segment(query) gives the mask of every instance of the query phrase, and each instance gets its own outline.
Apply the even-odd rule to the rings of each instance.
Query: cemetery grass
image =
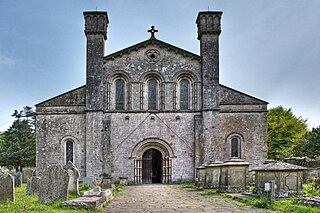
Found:
[[[74,209],[65,207],[61,207],[61,205],[62,201],[57,201],[53,203],[49,204],[42,203],[38,203],[38,196],[36,195],[26,195],[26,184],[22,184],[22,188],[15,188],[15,203],[11,202],[4,204],[0,204],[0,212],[3,213],[34,212],[40,212],[61,213],[66,213],[75,212],[79,213],[84,212],[95,212],[93,213],[99,212],[99,213],[104,211],[103,209],[99,209],[88,211],[89,210],[79,209]],[[68,196],[68,200],[75,198],[79,196]]]

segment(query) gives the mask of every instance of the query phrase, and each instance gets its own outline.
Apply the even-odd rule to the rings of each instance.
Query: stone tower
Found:
[[[196,22],[198,29],[198,40],[200,40],[201,73],[202,83],[202,104],[201,108],[202,112],[202,136],[200,140],[203,151],[202,159],[199,159],[200,163],[209,163],[209,161],[216,160],[219,158],[214,145],[217,140],[218,133],[219,105],[219,36],[221,32],[221,28],[220,21],[222,13],[223,12],[210,11],[206,12],[199,12]]]
[[[107,38],[108,17],[106,12],[84,12],[85,24],[85,34],[87,39],[86,82],[86,158],[86,173],[92,175],[93,173],[92,169],[102,170],[103,166],[103,149],[101,149],[103,141],[103,135],[101,131],[103,128],[103,109],[104,103],[103,96],[104,92],[103,87],[103,62],[105,41]],[[96,166],[92,166],[93,163]]]

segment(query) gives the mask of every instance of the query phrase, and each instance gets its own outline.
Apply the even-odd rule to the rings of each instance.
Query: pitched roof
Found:
[[[269,103],[265,101],[249,95],[231,88],[220,84],[219,96],[221,105],[234,105],[241,104],[252,105],[252,104],[265,105]]]
[[[124,54],[128,54],[132,51],[139,50],[137,49],[143,48],[151,44],[154,45],[158,45],[159,47],[166,48],[170,51],[176,52],[181,54],[194,60],[200,60],[200,56],[185,50],[178,47],[172,45],[163,41],[159,40],[155,38],[151,38],[131,46],[116,52],[111,54],[104,57],[104,61],[116,58],[116,57],[120,57]]]
[[[40,107],[59,106],[77,106],[82,105],[80,106],[85,106],[86,102],[86,85],[79,87],[70,91],[64,93],[49,99],[35,105],[36,107]]]

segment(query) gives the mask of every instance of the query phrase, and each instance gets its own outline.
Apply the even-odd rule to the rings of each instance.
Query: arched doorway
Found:
[[[131,155],[131,159],[133,159],[134,169],[134,184],[153,183],[165,183],[163,184],[171,183],[172,175],[172,158],[175,158],[175,156],[171,146],[166,142],[162,140],[154,138],[149,138],[151,139],[146,139],[138,143],[133,149]]]
[[[159,150],[155,149],[148,149],[143,153],[142,162],[142,182],[145,183],[162,183],[162,161],[163,161],[161,152]]]

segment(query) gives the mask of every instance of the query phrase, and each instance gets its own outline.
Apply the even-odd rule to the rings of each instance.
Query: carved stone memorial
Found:
[[[50,203],[60,199],[61,200],[66,200],[67,198],[69,180],[69,176],[67,171],[60,165],[54,164],[55,165],[50,165],[42,174],[40,181],[39,194],[38,201],[41,202]]]
[[[33,176],[29,178],[27,182],[27,187],[26,194],[29,195],[39,194],[40,187],[39,183],[40,185],[40,177]]]
[[[14,180],[13,176],[5,172],[0,168],[0,203],[5,203],[9,201],[14,202],[15,200],[14,182]]]
[[[68,193],[73,194],[79,195],[79,186],[78,181],[79,183],[79,178],[80,174],[78,170],[75,166],[71,161],[68,161],[66,165],[63,167],[67,172],[69,176],[68,191]]]
[[[12,175],[14,178],[14,186],[15,188],[20,187],[21,187],[22,183],[22,173],[20,172],[15,172],[17,173],[12,173]]]

